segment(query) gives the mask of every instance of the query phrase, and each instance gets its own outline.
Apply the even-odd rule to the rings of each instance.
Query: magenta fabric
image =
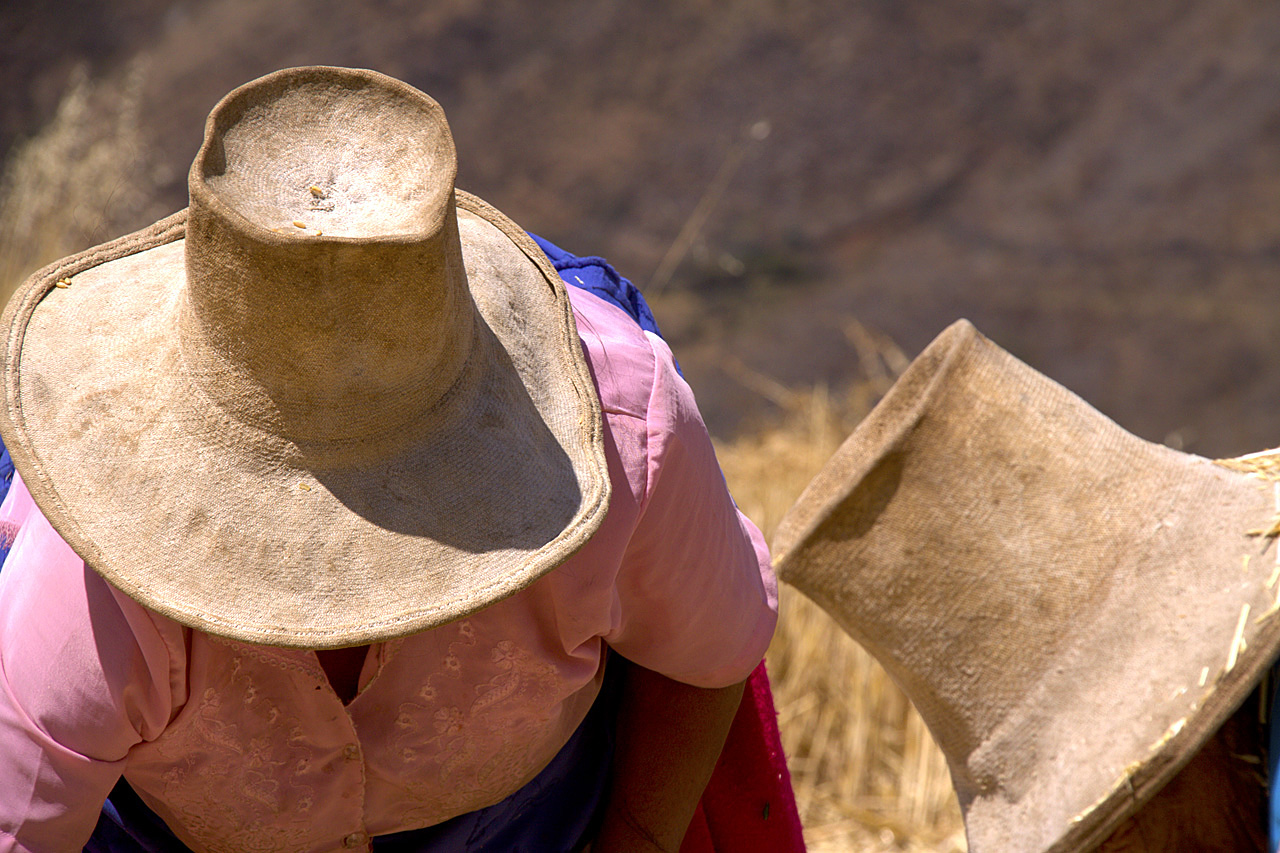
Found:
[[[577,555],[522,593],[449,626],[376,646],[366,661],[357,698],[345,708],[332,692],[313,652],[253,646],[212,638],[147,611],[90,572],[34,508],[18,520],[26,489],[16,480],[0,519],[20,525],[0,583],[0,850],[78,850],[92,831],[104,799],[121,774],[188,846],[245,849],[368,849],[369,837],[426,826],[498,801],[534,777],[580,724],[597,693],[605,644],[644,666],[687,683],[713,688],[746,678],[762,657],[776,622],[776,588],[761,535],[732,505],[691,394],[658,336],[641,331],[623,311],[585,292],[570,290],[583,342],[603,404],[613,498],[603,529]]]
[[[805,846],[797,807],[780,739],[776,714],[764,661],[751,674],[720,759],[699,805],[698,811],[681,847],[681,853],[753,853],[758,850],[773,853],[803,853]]]

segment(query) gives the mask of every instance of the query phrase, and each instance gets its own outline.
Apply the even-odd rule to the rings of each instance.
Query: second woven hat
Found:
[[[1090,850],[1173,776],[1250,692],[1280,649],[1276,543],[1265,535],[1277,513],[1277,489],[1262,458],[1230,466],[1144,442],[1121,429],[1078,397],[1015,359],[961,321],[949,328],[922,353],[814,480],[783,521],[773,541],[779,575],[811,597],[874,654],[914,702],[948,760],[973,853],[1053,853]]]

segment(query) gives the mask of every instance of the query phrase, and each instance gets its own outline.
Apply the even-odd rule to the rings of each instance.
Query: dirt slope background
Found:
[[[442,101],[459,145],[461,186],[487,198],[522,224],[579,253],[604,255],[651,293],[715,431],[724,436],[776,413],[774,386],[842,385],[866,377],[855,320],[914,354],[948,323],[961,316],[1140,435],[1208,455],[1241,453],[1280,443],[1280,318],[1276,288],[1280,233],[1280,6],[1269,0],[1055,0],[758,0],[625,3],[620,0],[437,0],[429,3],[388,0],[135,0],[116,2],[8,0],[0,11],[0,154],[6,158],[7,252],[29,248],[36,194],[62,198],[66,232],[47,251],[77,248],[143,225],[185,204],[185,171],[200,140],[203,117],[221,94],[255,76],[287,65],[325,63],[373,67],[411,82]],[[96,155],[120,172],[105,191],[76,194],[103,172]],[[39,160],[60,139],[63,167]]]

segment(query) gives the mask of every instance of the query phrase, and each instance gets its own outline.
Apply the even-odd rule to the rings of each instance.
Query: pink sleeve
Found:
[[[728,493],[709,438],[690,389],[676,371],[670,351],[659,337],[648,335],[655,354],[655,369],[648,413],[648,464],[645,500],[616,582],[620,616],[605,640],[628,659],[674,679],[701,687],[726,686],[745,679],[763,657],[777,622],[777,589],[766,546],[758,529],[737,510]]]
[[[121,774],[129,748],[141,740],[155,738],[168,722],[174,706],[171,639],[167,643],[147,612],[90,571],[32,504],[25,487],[17,477],[0,512],[0,532],[16,530],[13,546],[0,574],[0,792],[0,850],[79,850],[91,835],[107,794]]]

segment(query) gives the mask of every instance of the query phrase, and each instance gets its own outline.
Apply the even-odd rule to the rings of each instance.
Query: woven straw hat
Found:
[[[1273,540],[1264,535],[1277,513],[1277,487],[1267,472],[1277,459],[1261,455],[1224,465],[1138,440],[1070,393],[999,349],[961,320],[931,343],[819,474],[780,525],[774,544],[779,575],[814,599],[875,655],[914,702],[948,760],[973,853],[1090,850],[1170,779],[1246,697],[1280,649],[1276,594],[1280,569]]]
[[[420,91],[375,72],[319,67],[284,70],[237,88],[214,107],[190,175],[190,208],[144,230],[54,264],[28,279],[6,309],[5,442],[41,510],[86,563],[135,600],[189,626],[243,641],[316,649],[362,644],[426,629],[478,610],[527,586],[573,554],[599,526],[610,499],[601,415],[562,283],[536,245],[512,222],[482,201],[455,190],[455,149],[442,109]]]

